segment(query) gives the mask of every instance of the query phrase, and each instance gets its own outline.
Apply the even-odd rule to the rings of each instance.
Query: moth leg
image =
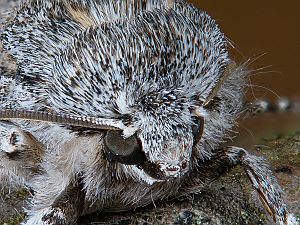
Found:
[[[51,207],[52,209],[51,213],[45,214],[42,219],[42,220],[46,222],[46,224],[72,224],[76,222],[82,211],[85,197],[83,191],[78,187],[80,186],[69,186],[55,201],[52,205]],[[61,221],[62,217],[61,216],[63,215],[64,220]]]
[[[39,164],[43,153],[43,146],[29,133],[23,130],[14,124],[10,122],[5,121],[1,121],[0,124],[0,179],[2,183],[7,181],[11,187],[15,184],[27,184],[28,180],[32,178],[36,174],[40,172]]]
[[[243,166],[247,175],[251,182],[253,187],[257,192],[259,196],[261,201],[264,205],[269,214],[273,217],[274,222],[281,224],[296,224],[295,218],[292,214],[288,212],[287,207],[284,201],[283,194],[278,182],[265,159],[264,158],[255,156],[250,154],[245,150],[241,148],[235,147],[231,147],[228,151],[228,156],[234,161]]]
[[[37,177],[33,180],[35,180],[34,189],[35,193],[30,204],[31,208],[26,211],[28,218],[22,225],[62,225],[75,224],[82,211],[84,204],[84,200],[85,196],[79,185],[75,183],[71,182],[67,182],[65,177],[57,175],[50,179],[49,179],[44,176]]]
[[[228,158],[233,162],[244,167],[245,171],[249,178],[251,182],[253,187],[257,192],[259,196],[261,201],[264,205],[269,214],[273,217],[274,222],[280,224],[296,224],[294,216],[288,212],[287,206],[284,201],[283,193],[279,185],[268,164],[264,158],[252,155],[242,148],[234,147],[229,147],[227,151]]]
[[[294,214],[289,213],[283,198],[283,193],[279,185],[268,164],[264,158],[253,155],[246,151],[245,149],[237,147],[227,147],[227,148],[218,150],[213,157],[209,160],[199,163],[199,167],[197,176],[199,180],[207,182],[218,178],[225,173],[229,172],[233,168],[238,165],[243,167],[251,182],[253,187],[257,192],[268,213],[271,215],[275,223],[288,225],[297,224],[293,215]]]

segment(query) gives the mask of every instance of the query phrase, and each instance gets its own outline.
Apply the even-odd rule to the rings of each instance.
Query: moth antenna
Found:
[[[124,125],[120,122],[116,120],[110,119],[101,118],[85,116],[78,116],[63,114],[52,113],[46,112],[42,112],[26,110],[20,110],[7,109],[3,110],[0,110],[0,120],[18,119],[22,119],[32,121],[50,122],[59,124],[64,125],[78,126],[82,127],[99,129],[104,130],[124,130]]]
[[[220,78],[216,83],[214,87],[207,98],[204,104],[204,106],[208,105],[213,98],[216,97],[216,96],[218,92],[221,88],[224,83],[228,80],[228,78],[237,67],[237,65],[234,61],[230,61],[225,70]]]

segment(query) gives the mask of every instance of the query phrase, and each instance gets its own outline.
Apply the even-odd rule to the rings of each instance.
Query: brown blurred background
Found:
[[[260,98],[266,98],[276,102],[277,96],[271,92],[283,97],[288,97],[293,100],[300,102],[300,29],[300,2],[296,0],[292,0],[285,3],[281,1],[267,1],[253,0],[249,1],[231,0],[212,0],[208,1],[196,0],[188,0],[199,8],[205,11],[215,19],[225,34],[234,44],[236,48],[232,52],[232,57],[238,61],[242,62],[250,58],[259,58],[251,65],[251,69],[259,69],[250,79],[253,84],[262,86],[272,90],[269,91],[264,88],[253,87],[255,97]],[[274,115],[270,114],[253,119],[242,120],[239,130],[241,138],[248,140],[247,143],[259,143],[259,137],[267,135],[279,135],[298,130],[300,130],[300,111],[299,114]],[[249,91],[249,96],[253,98],[253,94]]]
[[[231,0],[212,0],[208,1],[194,0],[189,0],[197,7],[208,12],[212,16],[216,19],[221,28],[229,39],[232,40],[236,48],[234,57],[243,60],[263,54],[251,67],[255,69],[263,67],[270,66],[272,67],[262,70],[267,73],[254,76],[253,81],[257,82],[275,91],[278,95],[292,97],[300,94],[300,70],[299,72],[300,61],[300,2],[296,0],[292,0],[287,3],[280,1],[267,1],[253,0],[249,1]]]

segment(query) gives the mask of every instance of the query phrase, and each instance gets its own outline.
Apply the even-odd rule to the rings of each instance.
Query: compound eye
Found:
[[[107,157],[109,161],[116,161],[123,164],[130,165],[139,165],[145,162],[146,158],[143,152],[142,151],[142,147],[136,135],[130,137],[125,139],[122,135],[122,131],[117,131],[112,130],[108,131],[105,137],[105,144],[107,152]]]
[[[202,117],[195,117],[194,122],[194,126],[193,124],[192,130],[194,142],[193,144],[194,146],[198,144],[202,137],[204,129],[204,118]]]

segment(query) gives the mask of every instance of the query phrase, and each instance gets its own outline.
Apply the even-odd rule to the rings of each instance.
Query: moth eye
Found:
[[[125,139],[122,135],[122,131],[115,131],[111,130],[106,133],[105,140],[106,151],[107,155],[107,159],[110,161],[116,161],[123,164],[130,165],[139,165],[145,162],[146,158],[143,152],[142,151],[142,147],[136,135],[130,137]]]
[[[195,117],[193,121],[194,123],[194,125],[192,127],[193,138],[194,142],[193,144],[194,146],[198,144],[202,137],[204,129],[204,118],[202,117]]]

